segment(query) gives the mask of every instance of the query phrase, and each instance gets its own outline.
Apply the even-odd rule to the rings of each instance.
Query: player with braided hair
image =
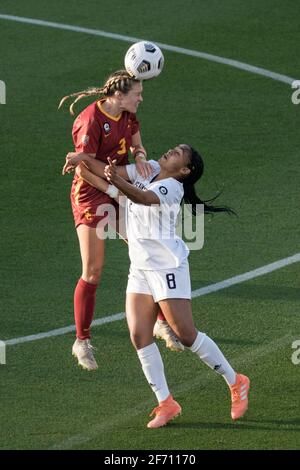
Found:
[[[81,99],[85,97],[94,96],[98,96],[98,97],[102,95],[106,97],[113,96],[116,91],[120,91],[126,95],[132,88],[133,83],[140,83],[140,81],[132,77],[128,72],[124,70],[120,70],[115,72],[109,76],[103,87],[100,88],[96,87],[91,87],[85,90],[67,95],[61,99],[58,108],[59,109],[67,99],[77,97],[72,103],[69,108],[71,115],[74,115],[74,105]]]
[[[82,111],[77,117],[74,122],[72,133],[74,145],[77,152],[85,152],[92,158],[96,175],[101,162],[107,163],[108,156],[116,161],[117,165],[128,165],[128,156],[129,150],[134,158],[139,174],[144,177],[150,174],[151,168],[146,161],[147,154],[142,144],[139,123],[135,116],[139,105],[142,101],[142,82],[132,77],[124,70],[119,70],[109,76],[103,87],[99,88],[91,88],[66,96],[60,101],[59,109],[68,98],[75,98],[70,107],[70,113],[74,115],[74,105],[84,97],[96,96],[96,100]],[[113,199],[117,190],[110,184],[105,193],[97,190],[80,176],[79,171],[75,171],[71,192],[71,201],[75,225],[79,241],[82,264],[82,275],[76,286],[74,294],[74,312],[77,338],[72,349],[72,353],[78,360],[79,365],[88,370],[94,370],[98,367],[93,354],[93,348],[90,342],[90,327],[92,322],[96,297],[96,290],[99,283],[104,261],[104,240],[97,236],[96,228],[98,224],[107,214],[99,215],[99,206],[106,204],[112,204],[117,205]]]

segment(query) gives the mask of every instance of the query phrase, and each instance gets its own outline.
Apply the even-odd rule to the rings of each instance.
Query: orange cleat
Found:
[[[250,381],[247,376],[240,374],[236,374],[236,382],[234,385],[230,386],[231,394],[232,407],[231,408],[231,416],[234,421],[242,417],[246,412],[248,408],[248,393],[250,385]]]
[[[181,414],[181,407],[173,398],[171,394],[165,400],[160,403],[158,407],[154,408],[150,415],[151,416],[155,414],[155,418],[148,423],[147,428],[158,428],[164,426],[171,420]]]

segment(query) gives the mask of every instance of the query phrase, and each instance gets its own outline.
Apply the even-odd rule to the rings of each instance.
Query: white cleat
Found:
[[[90,339],[81,340],[77,338],[72,348],[72,355],[78,359],[78,365],[87,370],[97,370],[98,366],[93,354],[94,347],[90,343]]]
[[[173,351],[177,352],[181,352],[184,351],[184,347],[175,334],[166,321],[161,320],[157,320],[154,326],[153,334],[157,339],[161,339],[165,340],[166,344],[166,347]]]

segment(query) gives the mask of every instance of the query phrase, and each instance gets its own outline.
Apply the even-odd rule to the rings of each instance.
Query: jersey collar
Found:
[[[101,100],[97,102],[98,109],[101,111],[102,115],[103,114],[110,119],[117,122],[120,120],[122,113],[121,113],[117,116],[113,116],[106,112],[103,107],[102,104],[103,104],[105,100]]]

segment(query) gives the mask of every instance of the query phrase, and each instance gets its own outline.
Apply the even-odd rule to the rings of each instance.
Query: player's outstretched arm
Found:
[[[90,185],[100,191],[109,195],[113,199],[115,199],[118,203],[122,205],[122,198],[123,194],[115,187],[111,185],[108,181],[100,177],[95,175],[89,171],[87,167],[83,164],[78,165],[76,169],[76,173],[85,181]]]
[[[91,155],[83,152],[69,152],[66,156],[65,164],[62,170],[62,175],[72,172],[79,164],[83,163],[95,174],[101,177],[104,177],[104,171],[105,163],[95,159],[95,154]]]
[[[89,184],[95,188],[105,193],[109,187],[109,183],[104,179],[92,173],[85,165],[85,164],[81,163],[81,164],[77,166],[76,171],[77,175],[79,176]]]
[[[69,152],[66,156],[66,161],[62,171],[63,176],[64,175],[73,171],[78,165],[83,164],[86,166],[91,173],[105,179],[104,170],[106,164],[103,162],[98,160],[93,156],[89,154],[81,152]],[[129,180],[129,178],[125,166],[118,166],[117,171],[124,179]]]
[[[108,164],[105,168],[104,172],[107,180],[121,191],[125,195],[134,202],[139,204],[148,205],[159,205],[160,201],[159,197],[152,191],[144,191],[127,182],[127,181],[118,174],[118,168],[120,168],[116,166],[116,160],[112,161],[108,156]]]
[[[132,138],[132,144],[130,148],[132,154],[135,160],[136,168],[138,173],[144,178],[145,178],[149,177],[152,171],[152,167],[151,166],[147,161],[147,153],[142,143],[140,132],[139,131],[133,135]]]

